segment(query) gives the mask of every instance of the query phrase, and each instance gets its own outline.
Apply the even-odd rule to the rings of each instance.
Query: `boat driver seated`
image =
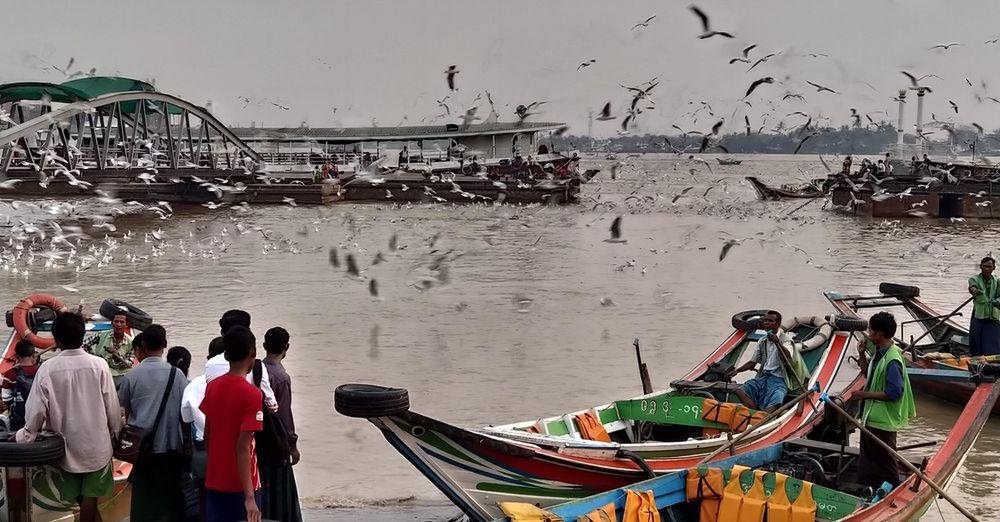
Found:
[[[112,319],[111,325],[112,329],[100,333],[87,340],[84,345],[85,350],[107,361],[116,387],[132,367],[134,362],[132,343],[133,338],[128,331],[127,316],[123,313],[116,313]]]
[[[767,334],[758,343],[753,357],[743,365],[733,370],[732,375],[754,369],[759,365],[756,376],[743,384],[736,392],[742,404],[748,408],[770,412],[776,410],[785,400],[790,384],[795,387],[804,380],[804,373],[802,369],[801,358],[794,346],[791,336],[781,330],[782,315],[774,310],[766,312],[762,320],[762,328]]]

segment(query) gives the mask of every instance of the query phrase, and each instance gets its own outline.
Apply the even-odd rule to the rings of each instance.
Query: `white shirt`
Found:
[[[224,354],[219,354],[207,361],[205,368],[205,374],[206,384],[216,378],[229,372],[230,368],[229,362],[225,359]],[[265,405],[273,411],[277,411],[277,403],[272,389],[270,384],[269,375],[265,365],[261,364],[262,370],[261,384],[260,388],[263,392]],[[253,384],[252,372],[247,374],[246,378],[249,383]]]
[[[762,365],[759,374],[772,374],[781,377],[783,376],[780,356],[778,352],[778,346],[767,337],[763,337],[758,343],[758,346],[753,358],[754,361]],[[790,349],[790,339],[787,334],[779,329],[778,336],[783,346]]]
[[[60,463],[60,468],[73,473],[87,473],[100,470],[112,462],[112,435],[117,436],[121,425],[121,410],[108,364],[105,360],[78,349],[63,350],[40,366],[33,383],[32,389],[25,404],[26,426],[16,433],[16,441],[20,443],[33,442],[43,428],[62,436],[65,441],[65,457]]]
[[[193,435],[196,441],[204,441],[205,419],[205,415],[200,409],[200,404],[204,398],[207,384],[205,375],[203,375],[192,380],[184,390],[181,405],[181,417],[184,422],[193,424]]]

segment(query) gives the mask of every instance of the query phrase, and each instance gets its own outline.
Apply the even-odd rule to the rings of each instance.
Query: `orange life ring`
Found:
[[[47,350],[51,348],[55,345],[55,340],[51,338],[46,338],[40,337],[36,334],[28,327],[27,320],[28,314],[31,309],[38,307],[47,307],[61,313],[68,309],[58,298],[48,294],[34,294],[19,301],[15,306],[13,312],[13,320],[15,332],[23,339],[30,341],[35,347],[41,350]]]

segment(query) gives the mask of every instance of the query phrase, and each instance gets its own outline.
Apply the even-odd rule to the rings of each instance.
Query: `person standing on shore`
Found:
[[[142,332],[142,347],[135,352],[139,363],[119,382],[118,397],[130,425],[147,430],[138,459],[132,468],[131,479],[132,487],[130,519],[135,522],[178,522],[183,520],[185,502],[181,487],[184,473],[187,467],[180,416],[181,402],[184,390],[188,382],[181,370],[169,364],[162,356],[167,344],[166,332],[162,326],[153,323]]]
[[[995,269],[995,260],[988,256],[981,260],[980,265],[981,273],[968,279],[968,291],[973,297],[973,314],[970,321],[969,340],[970,353],[974,356],[1000,354],[1000,310],[997,306],[1000,302],[1000,281],[993,273]]]
[[[264,518],[289,522],[301,522],[302,518],[294,474],[292,467],[299,462],[300,457],[291,406],[292,393],[291,380],[282,363],[287,354],[289,346],[289,334],[283,327],[275,327],[266,331],[264,339],[264,348],[267,354],[262,363],[267,367],[278,406],[277,418],[283,429],[287,442],[288,454],[274,458],[272,462],[261,462],[262,493],[264,496],[262,513]]]
[[[220,337],[216,338],[221,342],[222,337],[231,327],[240,326],[250,329],[251,317],[249,313],[243,310],[233,309],[225,312],[219,320],[220,330]],[[210,382],[215,378],[229,371],[229,364],[222,353],[209,359],[205,367],[206,382]],[[270,383],[269,374],[266,367],[262,367],[262,378],[260,388],[264,395],[265,404],[271,411],[276,411],[278,407]],[[247,380],[252,383],[252,377],[247,374]]]
[[[252,370],[256,356],[256,339],[248,328],[234,325],[223,337],[225,359],[230,362],[230,372],[209,381],[200,408],[206,419],[207,476],[206,481],[206,521],[211,522],[261,522],[259,493],[260,482],[254,447],[254,434],[263,428],[262,392],[246,381],[247,374]]]
[[[25,406],[25,426],[15,434],[17,443],[29,443],[35,441],[43,426],[65,439],[65,457],[56,465],[61,472],[53,480],[64,498],[76,500],[79,504],[79,521],[84,522],[97,522],[101,520],[98,508],[98,498],[111,495],[114,485],[112,466],[112,438],[118,434],[121,424],[121,412],[112,377],[107,362],[101,358],[87,353],[81,348],[86,331],[85,320],[78,314],[66,312],[58,315],[52,323],[51,331],[59,353],[39,366],[32,389]]]

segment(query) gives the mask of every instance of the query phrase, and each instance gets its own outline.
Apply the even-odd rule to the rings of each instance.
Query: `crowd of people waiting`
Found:
[[[163,326],[154,323],[132,337],[124,312],[112,318],[112,328],[86,340],[86,322],[81,315],[67,312],[56,316],[51,329],[56,346],[41,364],[30,341],[21,341],[15,346],[16,364],[3,375],[2,400],[9,414],[9,428],[17,442],[28,444],[47,431],[61,435],[65,442],[65,458],[50,470],[65,496],[78,500],[82,522],[99,521],[98,499],[111,494],[114,486],[113,458],[126,453],[138,433],[139,448],[131,469],[131,522],[190,521],[226,522],[271,520],[296,522],[302,519],[292,467],[300,458],[291,406],[291,379],[281,363],[289,349],[289,333],[278,326],[266,331],[263,343],[266,358],[257,360],[257,339],[250,329],[251,316],[243,310],[229,310],[219,319],[220,335],[209,343],[204,375],[188,380],[192,354],[181,345],[168,349],[167,334]]]

